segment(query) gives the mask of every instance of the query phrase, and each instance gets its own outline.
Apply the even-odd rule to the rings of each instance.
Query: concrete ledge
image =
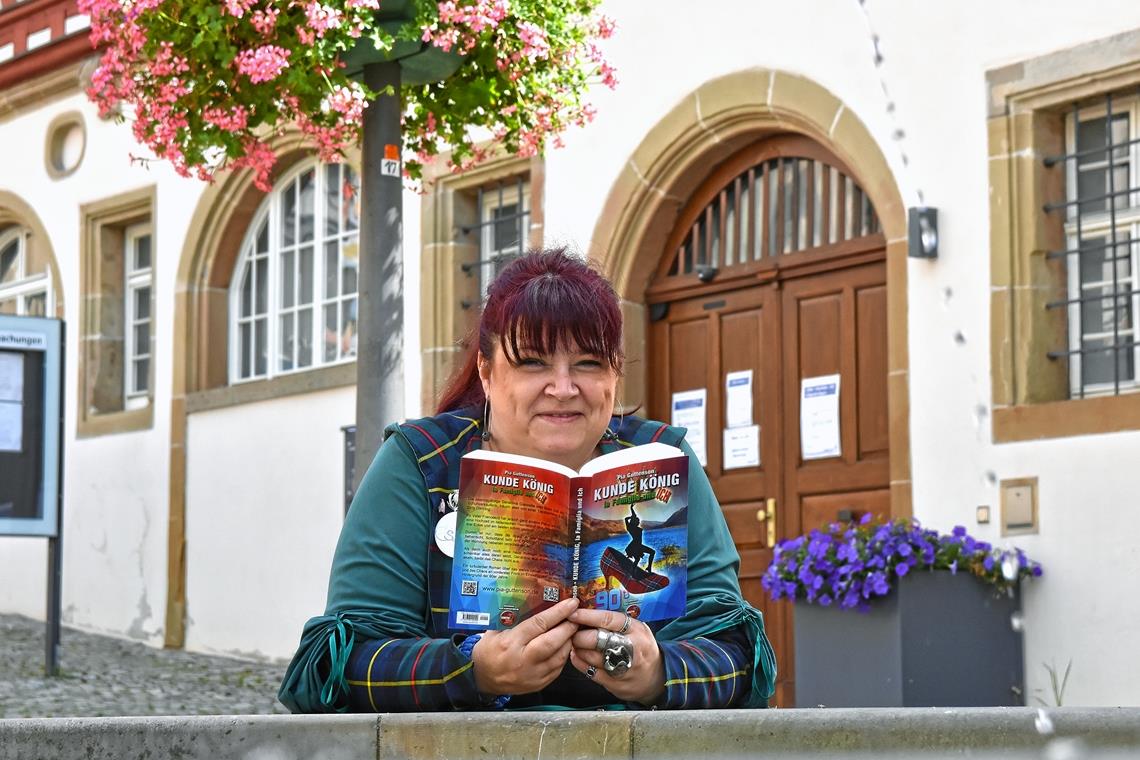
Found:
[[[1011,758],[1048,757],[1103,758],[1140,756],[1140,708],[1057,708],[1041,712],[1032,708],[924,708],[920,709],[845,709],[746,711],[478,713],[324,716],[254,716],[0,720],[0,760],[98,760],[175,757],[184,760],[263,760],[376,758],[380,760],[559,759],[565,758],[632,759],[782,757],[938,757]]]

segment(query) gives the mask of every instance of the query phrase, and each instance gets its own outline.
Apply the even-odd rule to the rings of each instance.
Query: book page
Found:
[[[462,461],[451,589],[449,623],[456,629],[502,629],[511,627],[536,612],[569,597],[566,581],[571,549],[568,536],[571,515],[569,478],[545,468],[467,455]]]
[[[661,445],[668,457],[626,464],[597,473],[590,480],[585,497],[579,574],[581,586],[580,598],[583,607],[627,611],[631,616],[647,621],[675,618],[684,613],[687,592],[688,500],[688,458],[675,447]]]

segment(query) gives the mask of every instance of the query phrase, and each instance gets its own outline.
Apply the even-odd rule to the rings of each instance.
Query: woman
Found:
[[[736,576],[738,556],[709,483],[680,429],[623,415],[615,417],[616,389],[622,366],[620,306],[611,285],[581,259],[559,250],[527,254],[508,265],[490,288],[471,353],[442,396],[437,416],[388,427],[386,440],[368,470],[346,518],[333,562],[326,615],[309,620],[278,696],[293,712],[360,711],[626,706],[689,707],[765,706],[774,686],[775,664],[760,614],[742,601]],[[447,629],[451,563],[445,536],[435,534],[439,518],[454,508],[461,454],[479,447],[553,460],[576,469],[595,456],[652,439],[683,447],[690,461],[688,595],[685,615],[674,621],[646,624],[621,613],[578,608],[577,600],[565,600],[507,630],[472,635]]]

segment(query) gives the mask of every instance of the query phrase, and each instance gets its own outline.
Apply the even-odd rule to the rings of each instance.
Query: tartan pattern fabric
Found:
[[[425,622],[426,638],[389,638],[357,642],[345,667],[350,709],[361,711],[410,711],[486,707],[490,704],[477,693],[471,661],[460,652],[457,644],[467,633],[447,628],[452,561],[432,540],[428,549],[428,618]],[[748,690],[752,646],[735,628],[715,635],[684,641],[660,641],[666,676],[666,691],[660,705],[672,707],[727,707],[738,703]],[[426,485],[433,525],[456,504],[452,495],[458,486],[460,457],[480,445],[481,409],[466,409],[387,427],[384,436],[401,435],[412,448]],[[600,442],[604,453],[655,441],[679,446],[685,432],[664,424],[633,417],[613,417],[610,428],[617,438]],[[558,683],[566,677],[565,673],[549,687],[556,696]],[[656,631],[665,621],[649,625]]]
[[[477,692],[471,660],[460,652],[454,640],[425,638],[419,639],[389,638],[367,641],[355,647],[346,666],[346,678],[349,689],[349,709],[355,712],[434,711],[449,709],[467,709],[485,706]]]

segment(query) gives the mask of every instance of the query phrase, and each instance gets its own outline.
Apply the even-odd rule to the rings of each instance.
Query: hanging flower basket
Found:
[[[88,91],[103,115],[131,121],[136,139],[156,158],[168,161],[179,174],[211,181],[219,171],[244,167],[253,169],[258,186],[267,190],[275,157],[270,140],[295,125],[325,160],[337,160],[359,140],[363,109],[375,95],[356,75],[366,62],[398,59],[402,70],[404,165],[407,176],[418,179],[427,160],[447,149],[454,167],[462,168],[487,156],[496,144],[519,155],[531,155],[559,142],[565,129],[591,121],[594,109],[584,100],[590,82],[616,85],[614,70],[604,61],[598,42],[613,33],[613,22],[595,13],[599,0],[254,0],[79,0],[80,11],[91,16],[91,40],[103,53]]]

